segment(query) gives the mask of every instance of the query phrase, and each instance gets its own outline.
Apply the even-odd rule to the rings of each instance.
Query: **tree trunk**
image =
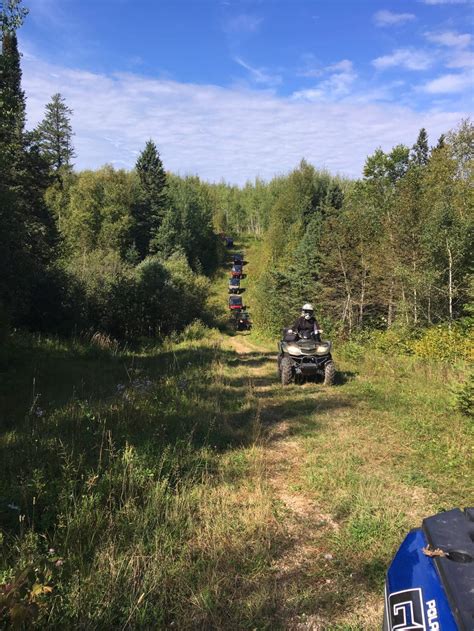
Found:
[[[407,306],[405,290],[404,286],[402,284],[401,292],[402,296],[402,300],[405,314],[406,323],[408,326],[409,322],[408,310]]]
[[[431,316],[431,285],[429,285],[428,290],[428,297],[427,316],[428,324],[432,325]]]
[[[362,328],[363,322],[364,312],[365,300],[366,278],[366,270],[364,267],[363,270],[361,284],[361,291],[359,311],[359,327]]]
[[[414,324],[417,325],[418,319],[418,310],[417,297],[416,276],[416,262],[417,261],[413,260],[413,268],[414,276],[413,280],[414,284],[413,293],[413,302],[414,300],[413,308],[413,312]]]
[[[389,297],[389,299],[387,317],[387,328],[391,328],[393,321],[393,299],[394,285],[394,281],[392,277],[390,284]]]
[[[453,263],[452,254],[448,239],[446,237],[446,245],[448,256],[448,296],[449,318],[449,328],[451,331],[451,327],[453,318],[453,284],[452,279],[453,267]]]
[[[343,274],[346,293],[346,305],[344,309],[343,322],[347,313],[348,318],[349,328],[349,334],[351,334],[352,328],[352,303],[350,287],[340,248],[341,247],[337,246],[341,268]]]

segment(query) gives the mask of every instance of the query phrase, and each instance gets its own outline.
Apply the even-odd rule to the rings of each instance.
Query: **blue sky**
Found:
[[[73,110],[77,168],[95,168],[107,162],[119,167],[131,168],[148,137],[155,139],[167,169],[183,174],[194,173],[213,181],[223,179],[241,184],[257,176],[268,178],[293,168],[303,156],[318,167],[354,177],[359,176],[365,159],[377,146],[387,149],[400,142],[412,145],[421,126],[427,127],[432,142],[472,112],[473,79],[472,32],[474,7],[470,0],[28,0],[30,14],[19,33],[30,127],[42,118],[44,106],[54,92],[61,92]]]

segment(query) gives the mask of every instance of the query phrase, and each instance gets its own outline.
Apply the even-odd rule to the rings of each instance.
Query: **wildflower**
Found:
[[[120,393],[124,391],[125,389],[125,385],[121,383],[118,383],[116,387],[117,392]]]
[[[36,407],[35,411],[35,415],[39,418],[45,415],[45,411],[38,407]]]

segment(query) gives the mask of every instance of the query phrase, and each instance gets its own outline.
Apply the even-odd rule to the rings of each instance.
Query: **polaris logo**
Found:
[[[415,588],[390,594],[389,599],[389,606],[391,629],[393,631],[413,631],[417,630],[422,631],[426,630],[422,593],[420,588]]]
[[[429,631],[440,631],[440,626],[438,620],[438,614],[436,605],[436,601],[434,599],[426,602]]]

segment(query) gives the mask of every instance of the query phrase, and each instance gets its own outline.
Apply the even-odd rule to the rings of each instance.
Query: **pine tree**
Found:
[[[22,283],[16,281],[26,262],[23,250],[23,245],[25,238],[25,228],[20,210],[17,187],[18,183],[16,176],[19,170],[22,152],[22,141],[25,117],[25,101],[21,86],[20,56],[18,51],[14,15],[5,8],[1,14],[1,27],[2,45],[0,57],[0,268],[2,272],[0,279],[0,310],[11,315],[23,301],[24,293]]]
[[[149,252],[150,242],[158,232],[167,208],[168,201],[167,190],[167,178],[157,147],[153,141],[149,140],[139,157],[136,164],[136,170],[139,178],[141,191],[141,201],[134,208],[132,213],[135,221],[134,232],[135,247],[143,259]]]
[[[1,15],[2,48],[0,58],[0,268],[2,272],[0,279],[0,308],[17,322],[28,310],[33,287],[53,257],[56,235],[54,223],[44,201],[44,191],[49,182],[47,165],[41,157],[32,135],[24,132],[25,116],[25,98],[21,86],[21,68],[15,28],[21,25],[25,13],[18,0],[9,0]]]
[[[71,170],[72,166],[72,160],[75,156],[72,140],[73,133],[70,121],[72,110],[67,106],[64,98],[58,92],[52,96],[51,102],[47,104],[45,118],[39,125],[37,129],[38,141],[42,153],[54,172],[59,173],[64,169]]]
[[[416,143],[412,146],[411,159],[412,163],[416,165],[421,167],[426,166],[429,160],[429,155],[428,136],[425,128],[422,128],[419,133]]]

